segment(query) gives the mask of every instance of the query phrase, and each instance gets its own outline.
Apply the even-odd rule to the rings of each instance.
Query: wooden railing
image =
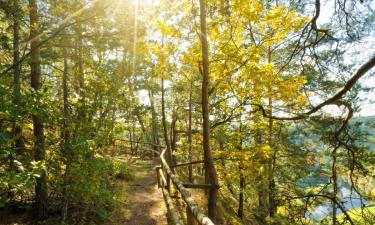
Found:
[[[169,216],[172,223],[178,225],[183,225],[185,224],[181,218],[180,214],[176,209],[173,203],[170,193],[171,188],[171,184],[173,184],[176,190],[181,194],[182,198],[186,204],[187,222],[188,225],[191,225],[195,223],[195,221],[202,225],[215,225],[204,213],[204,212],[198,205],[192,197],[190,193],[186,188],[200,188],[204,189],[211,188],[217,188],[207,184],[183,184],[178,178],[172,171],[165,158],[166,149],[164,149],[160,155],[161,165],[156,168],[157,177],[158,183],[158,187],[162,189],[163,194],[166,205],[168,209]],[[203,163],[203,161],[197,161],[195,162],[186,163],[175,165],[173,166],[176,167],[191,165],[193,163]]]
[[[142,151],[151,152],[156,154],[154,155],[159,155],[160,161],[160,165],[156,167],[156,171],[158,187],[162,189],[164,200],[168,210],[169,218],[171,223],[175,225],[185,225],[185,221],[181,218],[180,213],[175,206],[170,192],[173,184],[174,189],[181,195],[183,200],[186,204],[186,209],[187,225],[194,225],[197,223],[203,225],[215,225],[205,214],[203,210],[198,205],[192,197],[190,193],[186,188],[196,188],[201,189],[218,188],[213,186],[209,184],[202,184],[182,183],[174,173],[172,169],[174,168],[187,166],[197,164],[201,164],[205,162],[202,160],[195,161],[173,165],[169,165],[165,158],[166,150],[165,146],[156,145],[152,143],[144,142],[135,142],[141,144],[155,147],[155,146],[159,149],[165,149],[160,153],[152,149],[142,149]],[[117,140],[123,142],[132,142],[129,140]]]

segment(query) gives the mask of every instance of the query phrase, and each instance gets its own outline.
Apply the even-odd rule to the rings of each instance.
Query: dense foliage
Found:
[[[32,214],[39,220],[55,217],[59,223],[101,224],[111,220],[111,212],[119,203],[119,189],[116,179],[130,179],[132,175],[117,156],[123,154],[155,156],[149,150],[160,151],[164,145],[168,150],[171,164],[205,159],[205,167],[197,164],[176,171],[182,178],[194,183],[205,182],[220,185],[219,193],[209,193],[208,214],[219,224],[374,224],[375,181],[374,117],[361,117],[361,112],[370,104],[366,96],[372,88],[362,80],[370,80],[374,63],[374,3],[368,0],[330,1],[193,0],[169,1],[116,0],[98,1],[80,0],[46,1],[0,0],[0,212],[33,208]],[[367,61],[367,66],[352,83],[348,82]],[[212,211],[212,202],[219,209]],[[204,127],[209,118],[209,127]]]

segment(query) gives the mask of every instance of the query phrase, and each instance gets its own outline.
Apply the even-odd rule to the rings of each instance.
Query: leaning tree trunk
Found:
[[[206,16],[206,0],[200,0],[200,18],[201,32],[200,37],[202,45],[202,70],[203,74],[202,89],[202,106],[203,128],[203,145],[205,166],[205,170],[210,183],[211,183],[212,187],[209,192],[208,205],[208,215],[211,220],[215,223],[216,219],[217,209],[216,202],[217,204],[217,197],[218,189],[216,188],[218,184],[217,173],[214,164],[212,154],[210,148],[210,133],[209,110],[209,95],[208,91],[209,85],[209,70],[208,47],[207,33]]]
[[[39,27],[38,8],[36,0],[29,0],[30,26],[30,37],[31,57],[30,61],[31,73],[31,86],[37,93],[41,88],[41,75],[40,56],[40,52]],[[35,207],[36,215],[39,220],[44,220],[47,216],[47,203],[48,199],[47,180],[47,175],[45,170],[42,170],[40,177],[36,178],[36,186],[35,190],[36,196]],[[35,139],[34,148],[34,157],[36,161],[45,161],[45,141],[44,132],[43,119],[39,113],[34,113],[32,116],[33,123],[33,127]],[[41,111],[40,104],[40,100],[38,95],[37,97],[37,109]]]

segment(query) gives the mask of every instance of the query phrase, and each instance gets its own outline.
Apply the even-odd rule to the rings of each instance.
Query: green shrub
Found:
[[[115,179],[116,178],[121,180],[125,180],[129,181],[134,179],[134,175],[132,171],[127,167],[126,167],[124,163],[117,161],[115,161],[114,164]]]

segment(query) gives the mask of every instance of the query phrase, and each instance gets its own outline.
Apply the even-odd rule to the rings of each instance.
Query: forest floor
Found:
[[[137,157],[126,158],[122,156],[118,156],[117,159],[125,164],[132,174],[132,179],[117,179],[116,181],[121,188],[120,201],[120,205],[119,205],[111,211],[112,216],[104,225],[168,225],[167,218],[167,210],[165,206],[161,189],[158,189],[155,171],[155,167],[159,162],[152,160],[144,160]],[[31,210],[24,210],[14,212],[16,211],[9,212],[5,210],[0,210],[0,225],[21,225],[32,224],[32,214]],[[59,216],[53,216],[43,223],[42,224],[54,225],[59,224]],[[87,220],[86,222],[79,222],[75,224],[88,224]]]
[[[116,225],[167,225],[167,210],[165,206],[162,193],[160,189],[158,189],[155,171],[154,167],[157,165],[157,162],[152,160],[144,160],[137,158],[126,160],[120,157],[119,160],[123,161],[133,173],[134,179],[128,181],[124,180],[122,183],[121,205],[115,211],[111,221],[107,224]]]
[[[147,160],[136,157],[115,156],[117,160],[125,164],[126,168],[129,169],[132,178],[126,179],[115,179],[121,191],[120,198],[120,204],[111,210],[111,216],[107,222],[102,225],[168,225],[167,216],[167,211],[162,194],[161,189],[158,189],[155,171],[155,166],[159,165],[158,160]],[[222,225],[245,224],[254,225],[258,225],[255,218],[251,215],[246,215],[244,220],[239,220],[236,216],[237,201],[233,198],[224,198],[223,196],[231,195],[228,193],[224,194],[220,192],[218,207],[218,215],[220,215],[216,224]],[[32,215],[24,212],[14,213],[9,213],[0,211],[0,225],[22,225],[31,224],[25,221],[31,221]],[[205,195],[204,191],[196,189],[188,189],[200,207],[205,208],[207,196]],[[181,217],[185,218],[185,208],[186,206],[181,197],[176,197],[174,201],[181,214]],[[58,224],[58,217],[48,219],[44,224],[53,225]],[[204,176],[196,176],[195,183],[204,183]],[[182,180],[187,180],[187,174],[177,172]],[[84,222],[80,223],[75,224],[89,224]]]

